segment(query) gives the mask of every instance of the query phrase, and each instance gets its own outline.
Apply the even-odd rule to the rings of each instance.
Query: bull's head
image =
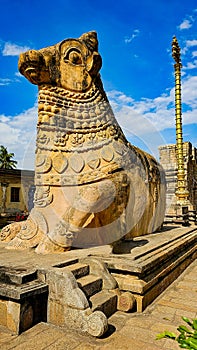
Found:
[[[97,76],[102,64],[101,57],[98,52],[98,46],[97,35],[94,31],[83,34],[79,39],[67,39],[53,46],[38,50],[31,50],[21,54],[19,60],[19,70],[30,82],[39,86],[45,84],[57,86],[73,91],[87,91],[92,84],[92,82]]]

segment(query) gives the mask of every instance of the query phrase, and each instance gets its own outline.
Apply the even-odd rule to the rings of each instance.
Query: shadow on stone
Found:
[[[131,253],[131,249],[132,250],[135,248],[140,247],[146,245],[149,241],[146,239],[140,239],[142,240],[132,241],[125,241],[127,240],[120,242],[116,242],[118,243],[113,245],[112,254],[127,254]]]
[[[169,231],[176,228],[180,226],[181,225],[174,226],[176,225],[166,225],[164,226],[163,226],[161,230],[159,232],[155,232],[155,234],[159,234],[164,232],[165,231]]]
[[[116,327],[114,325],[110,324],[108,325],[108,329],[106,333],[100,337],[98,338],[101,339],[105,339],[109,337],[116,331]]]

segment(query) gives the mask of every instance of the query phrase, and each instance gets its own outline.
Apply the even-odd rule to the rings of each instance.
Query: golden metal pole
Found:
[[[172,56],[175,61],[174,67],[175,71],[175,106],[176,128],[176,145],[177,163],[178,167],[177,176],[177,186],[176,195],[178,199],[177,204],[186,204],[188,200],[189,193],[186,188],[185,179],[184,163],[183,152],[183,147],[182,124],[182,115],[181,92],[181,69],[182,67],[180,55],[180,48],[176,37],[173,37],[172,46]]]

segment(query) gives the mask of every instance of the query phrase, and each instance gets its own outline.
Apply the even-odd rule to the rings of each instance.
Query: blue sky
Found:
[[[37,112],[37,87],[30,83],[18,73],[17,63],[19,53],[30,49],[39,49],[56,43],[68,37],[78,38],[82,33],[92,30],[97,30],[99,42],[99,51],[103,60],[101,75],[105,89],[116,116],[128,139],[134,144],[148,151],[158,157],[157,147],[164,144],[175,143],[174,114],[174,75],[173,60],[171,56],[171,41],[175,34],[181,47],[182,69],[183,135],[185,141],[191,141],[197,148],[197,5],[195,0],[186,1],[170,0],[151,0],[93,1],[85,0],[81,1],[59,0],[54,1],[38,0],[31,1],[27,0],[0,0],[1,11],[0,36],[0,143],[7,147],[9,152],[14,152],[19,168],[34,169],[34,158]]]

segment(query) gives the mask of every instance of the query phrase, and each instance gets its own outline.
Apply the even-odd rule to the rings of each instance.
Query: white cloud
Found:
[[[34,168],[35,137],[36,133],[37,109],[36,104],[35,106],[23,112],[16,116],[10,116],[0,115],[0,140],[3,140],[2,144],[7,147],[9,152],[13,152],[15,155],[14,159],[18,161],[17,168],[32,169]]]
[[[186,42],[186,46],[187,48],[190,47],[197,46],[197,40],[195,39],[191,40],[187,40]]]
[[[132,106],[126,105],[120,106],[119,101],[113,101],[114,111],[116,115],[119,120],[120,124],[127,126],[127,129],[130,129],[130,133],[135,131],[136,136],[140,137],[151,130],[155,132],[159,132],[165,128],[169,127],[173,127],[172,120],[174,118],[171,118],[173,108],[169,106],[173,100],[173,96],[169,95],[163,96],[153,99],[143,99],[140,101],[135,101]],[[124,122],[126,119],[126,123]]]
[[[4,47],[2,51],[2,55],[5,56],[17,56],[21,53],[29,50],[30,48],[26,46],[21,46],[10,42],[6,42],[4,45]]]
[[[20,82],[20,79],[17,79],[22,77],[23,76],[19,73],[20,74],[15,73],[15,77],[11,79],[9,78],[0,78],[0,86],[7,86],[14,82]]]
[[[188,29],[192,27],[192,18],[188,19],[190,20],[187,19],[183,20],[183,22],[177,27],[181,30]]]
[[[183,99],[182,97],[183,102],[189,106],[193,110],[197,108],[197,76],[193,76],[184,80],[182,86],[182,91]],[[197,121],[197,109],[196,111],[196,123]]]
[[[197,46],[197,40],[195,39],[191,40],[186,40],[185,45],[182,49],[181,47],[181,54],[186,55],[184,54],[188,53],[189,50],[194,47]],[[191,53],[191,54],[194,58],[193,53]],[[193,51],[194,53],[197,51]]]
[[[24,76],[19,72],[15,72],[15,76],[20,78]]]
[[[134,102],[133,98],[129,97],[131,96],[126,96],[125,94],[121,92],[116,90],[111,90],[113,91],[109,91],[108,94],[109,98],[113,99],[111,100],[115,100],[119,101],[120,104],[129,104]]]
[[[191,69],[189,70],[197,68],[197,60],[192,61],[194,62],[187,62],[186,66],[182,66],[184,67],[182,68],[186,70]]]
[[[10,85],[9,84],[13,81],[11,79],[7,78],[0,78],[0,86]]]
[[[194,58],[197,58],[197,53],[196,49],[197,45],[197,40],[195,39],[191,40],[186,40],[184,48],[182,49],[181,50],[182,55],[184,55],[184,59],[183,62],[188,61],[184,66],[183,67],[184,70],[193,69],[197,68],[197,60]],[[191,60],[194,59],[193,61],[189,61],[190,60]]]
[[[159,145],[166,143],[161,134],[163,130],[170,128],[175,128],[175,117],[174,94],[174,88],[173,88],[164,94],[153,99],[142,99],[138,101],[131,100],[128,104],[120,104],[122,94],[124,100],[126,101],[125,94],[117,91],[110,92],[108,95],[118,121],[128,137],[130,136],[132,142],[132,136],[141,140],[144,142],[151,153],[157,156],[157,149]],[[184,125],[193,124],[197,124],[197,77],[196,76],[183,79],[182,86],[182,102],[186,111],[183,113],[183,121]]]
[[[137,37],[138,35],[139,37],[140,31],[137,29],[135,29],[132,34],[131,36],[127,37],[125,37],[125,43],[127,44],[133,41],[133,39]]]

